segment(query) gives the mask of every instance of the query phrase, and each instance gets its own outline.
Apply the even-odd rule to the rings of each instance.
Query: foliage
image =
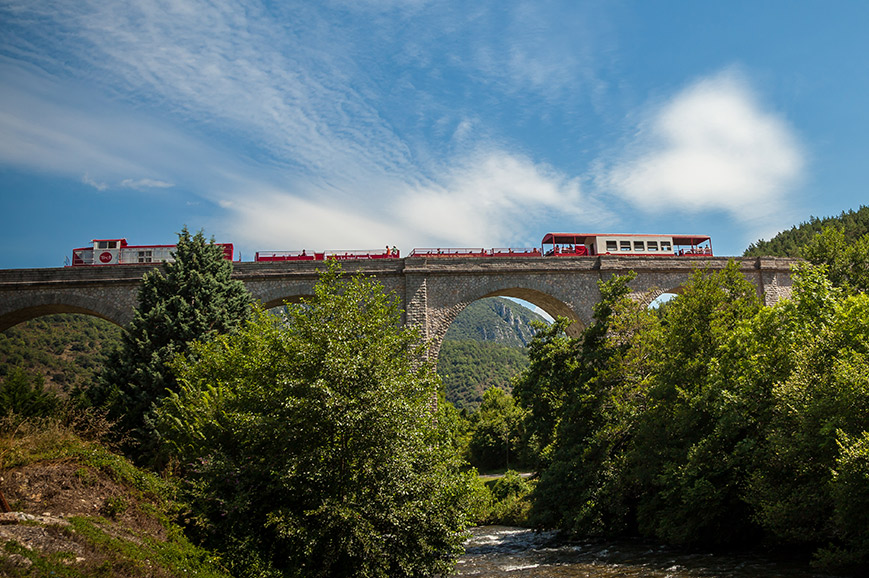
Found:
[[[576,357],[580,341],[568,338],[566,330],[571,322],[567,318],[561,317],[548,327],[541,326],[529,346],[529,368],[515,378],[513,392],[518,405],[526,410],[525,425],[527,438],[526,443],[529,449],[536,457],[538,466],[545,465],[552,450],[556,432],[565,400],[573,385],[577,362]]]
[[[466,510],[469,506],[469,474],[460,474],[449,432],[442,431],[431,410],[439,384],[429,365],[415,363],[423,349],[416,332],[401,328],[397,302],[372,280],[357,276],[345,281],[337,264],[331,263],[316,286],[314,300],[288,306],[283,320],[260,312],[236,333],[193,348],[192,355],[177,364],[181,389],[168,397],[161,411],[161,427],[187,472],[189,491],[202,538],[228,552],[246,551],[266,571],[287,576],[410,576],[449,571],[462,545]],[[250,575],[247,561],[235,568],[241,575]]]
[[[186,575],[219,578],[228,577],[215,555],[190,543],[172,520],[180,510],[174,499],[176,485],[151,473],[140,470],[123,457],[113,453],[97,442],[85,440],[72,428],[55,419],[29,419],[12,428],[5,424],[0,429],[0,470],[10,472],[13,468],[32,481],[26,494],[39,491],[33,485],[35,481],[50,478],[60,465],[66,465],[93,488],[92,495],[79,495],[73,502],[88,501],[80,508],[92,509],[93,515],[67,515],[70,526],[47,525],[40,532],[50,543],[45,549],[34,539],[27,547],[11,539],[0,548],[0,574],[11,577],[38,576],[65,576],[71,578],[98,576],[115,577],[164,577]],[[13,502],[17,508],[29,513],[40,514],[47,508],[41,500],[25,500],[21,503]],[[122,486],[123,497],[103,498],[108,480]],[[43,492],[42,499],[68,493],[71,485],[63,479],[64,492]],[[111,521],[99,516],[94,506],[103,502],[103,514],[111,514]],[[8,476],[5,495],[11,496]],[[72,552],[84,553],[79,559]],[[22,558],[30,564],[21,564]]]
[[[105,362],[108,349],[120,340],[121,328],[105,320],[86,315],[61,314],[45,316],[30,320],[10,328],[0,334],[0,377],[5,376],[15,368],[21,368],[44,375],[46,388],[61,394],[76,395],[77,391],[90,386],[96,379]]]
[[[469,442],[469,461],[475,467],[484,471],[524,464],[525,458],[522,450],[523,432],[523,411],[515,405],[513,397],[497,388],[486,390],[480,408],[471,418],[471,438]]]
[[[176,356],[186,353],[192,341],[209,339],[234,330],[249,316],[249,295],[241,282],[231,280],[232,264],[224,259],[222,247],[206,240],[201,231],[192,237],[185,227],[180,234],[175,254],[175,260],[145,274],[139,292],[138,303],[133,320],[123,332],[121,346],[112,351],[99,385],[88,392],[91,401],[98,406],[104,405],[125,435],[125,448],[144,462],[155,459],[158,443],[153,421],[157,404],[168,392],[177,391],[178,385],[167,364]]]
[[[60,402],[56,393],[45,390],[43,377],[38,374],[33,374],[21,368],[14,368],[0,383],[0,416],[14,414],[22,418],[37,417],[47,417],[54,413]]]
[[[794,353],[793,369],[786,379],[775,384],[773,392],[775,405],[767,437],[767,448],[751,481],[749,500],[757,507],[759,520],[780,540],[808,544],[825,543],[836,549],[844,549],[867,560],[869,537],[869,527],[858,525],[863,515],[856,512],[867,505],[865,492],[859,489],[862,461],[865,457],[865,442],[861,442],[869,422],[869,296],[863,294],[839,298],[829,286],[827,308],[814,310],[815,327],[810,338],[804,338]]]
[[[477,410],[482,401],[484,392],[491,388],[498,388],[506,391],[510,391],[512,377],[528,367],[528,358],[524,349],[493,343],[482,342],[473,340],[445,340],[441,347],[438,358],[438,373],[442,380],[447,400],[459,409]]]
[[[869,206],[862,206],[856,211],[852,210],[844,211],[838,216],[822,218],[812,217],[806,222],[779,233],[768,241],[760,240],[750,245],[744,252],[744,256],[766,256],[801,257],[803,247],[810,243],[815,236],[826,228],[833,228],[841,230],[848,239],[856,239],[869,234]]]
[[[833,284],[850,291],[869,292],[869,231],[861,237],[848,237],[845,232],[837,228],[827,227],[803,247],[802,254],[809,262],[819,266],[824,266],[827,276]]]
[[[657,354],[662,360],[649,380],[645,410],[637,416],[635,437],[627,456],[629,479],[637,490],[637,523],[641,532],[677,543],[699,543],[733,542],[737,536],[749,537],[750,518],[739,497],[739,464],[735,463],[734,448],[742,439],[741,423],[730,414],[732,399],[739,396],[738,390],[727,396],[717,387],[722,385],[716,374],[722,349],[732,331],[759,311],[760,306],[755,287],[742,276],[732,261],[723,271],[716,273],[696,272],[680,297],[673,301],[663,316]]]
[[[548,453],[540,462],[543,469],[533,500],[532,520],[538,525],[548,525],[568,528],[573,525],[572,518],[578,515],[591,498],[588,494],[594,484],[590,481],[605,472],[595,471],[594,462],[583,456],[588,452],[595,451],[591,439],[601,419],[608,383],[596,378],[611,356],[618,355],[624,345],[605,340],[614,309],[629,294],[628,284],[634,276],[616,276],[605,282],[600,282],[601,301],[594,307],[594,320],[577,339],[564,338],[562,329],[544,336],[539,352],[532,353],[532,367],[535,360],[542,360],[542,372],[535,369],[518,381],[515,391],[531,414],[531,430],[544,441],[550,440],[548,446],[543,446]],[[536,395],[544,395],[545,403],[534,403]],[[559,320],[556,324],[566,328],[566,320]],[[566,364],[562,371],[558,364]]]
[[[655,313],[626,298],[626,291],[607,289],[594,322],[579,339],[541,332],[537,345],[544,354],[532,353],[530,369],[518,380],[514,393],[529,412],[526,427],[530,431],[552,432],[550,450],[532,498],[532,522],[584,535],[637,534],[679,544],[744,545],[759,540],[816,549],[818,565],[863,572],[869,564],[869,432],[869,295],[861,291],[860,268],[833,262],[849,252],[820,251],[837,245],[838,234],[827,231],[817,237],[817,265],[803,264],[794,270],[793,298],[761,308],[754,286],[744,279],[734,263],[719,273],[697,272],[680,295]],[[533,397],[537,391],[545,395],[542,402]]]
[[[472,486],[473,501],[474,505],[470,513],[470,518],[475,525],[490,525],[529,526],[529,516],[531,504],[530,497],[536,482],[513,470],[506,470],[504,474],[493,478],[489,476],[475,477]]]

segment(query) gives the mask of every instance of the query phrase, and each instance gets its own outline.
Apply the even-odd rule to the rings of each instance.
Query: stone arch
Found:
[[[264,302],[261,301],[262,306],[266,309],[270,309],[283,306],[286,303],[299,303],[303,299],[309,299],[315,296],[312,294],[299,294],[282,297],[277,297]]]
[[[26,305],[0,314],[0,332],[21,323],[42,316],[56,314],[83,314],[101,318],[122,327],[131,321],[133,317],[133,310],[126,310],[106,302],[87,297],[76,295],[64,295],[44,294],[33,299]]]
[[[663,289],[659,287],[653,287],[644,291],[633,291],[627,296],[634,301],[640,303],[646,307],[650,307],[653,302],[664,294],[682,295],[685,286],[681,284],[674,287]]]
[[[575,337],[581,333],[585,325],[576,312],[566,303],[548,294],[538,290],[519,287],[505,287],[485,291],[481,291],[464,296],[461,300],[439,311],[429,311],[429,344],[428,357],[430,361],[436,365],[443,340],[448,329],[458,315],[471,303],[481,299],[493,297],[511,297],[521,299],[539,307],[554,318],[562,316],[574,321],[568,329],[568,334]]]
[[[298,302],[302,299],[313,297],[315,279],[285,281],[275,280],[259,280],[245,283],[246,287],[254,300],[258,302],[266,309],[282,306],[286,302]]]

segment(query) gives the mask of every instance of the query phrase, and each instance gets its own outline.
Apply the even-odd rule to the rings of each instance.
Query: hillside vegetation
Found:
[[[439,354],[437,371],[442,380],[446,399],[459,409],[477,410],[487,389],[496,387],[508,392],[511,390],[511,379],[528,365],[526,346],[531,340],[535,332],[532,321],[544,322],[542,317],[516,302],[502,298],[486,298],[471,303],[458,315],[447,332]]]
[[[174,499],[176,492],[174,484],[158,476],[136,468],[124,458],[109,451],[100,443],[82,438],[60,420],[22,422],[13,428],[8,421],[0,425],[0,486],[13,512],[0,513],[0,576],[10,577],[62,576],[69,578],[168,578],[185,575],[219,578],[230,577],[216,555],[191,544],[174,520],[184,511]]]
[[[802,248],[827,227],[832,227],[842,230],[846,238],[854,240],[858,239],[869,233],[869,206],[862,206],[857,210],[844,211],[838,216],[821,218],[811,217],[808,221],[781,232],[769,240],[760,240],[750,245],[744,252],[744,256],[765,256],[802,257]]]
[[[121,328],[108,321],[87,315],[64,314],[43,316],[17,325],[0,333],[0,378],[5,378],[13,369],[18,368],[44,377],[46,388],[66,395],[94,382],[95,377],[105,364],[107,348],[120,341]]]
[[[495,297],[478,300],[470,304],[456,317],[446,334],[445,340],[450,341],[472,340],[482,342],[493,342],[508,346],[523,348],[528,345],[536,332],[531,325],[532,321],[542,322],[543,318],[538,314],[515,302],[504,298]]]

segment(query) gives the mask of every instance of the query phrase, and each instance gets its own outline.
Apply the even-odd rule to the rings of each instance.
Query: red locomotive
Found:
[[[73,249],[71,266],[92,266],[157,263],[174,261],[173,253],[177,245],[128,245],[126,239],[95,239],[89,247]],[[223,248],[224,258],[231,261],[233,257],[233,244],[217,244]]]

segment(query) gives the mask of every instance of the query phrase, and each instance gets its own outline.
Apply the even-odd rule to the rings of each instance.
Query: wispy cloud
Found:
[[[169,182],[147,178],[141,179],[124,179],[121,183],[121,187],[143,191],[149,189],[162,189],[174,187],[175,185]]]
[[[727,211],[738,219],[763,219],[781,210],[787,203],[786,191],[798,182],[804,171],[804,154],[794,131],[783,118],[763,106],[747,81],[739,72],[729,69],[692,84],[662,105],[654,109],[627,148],[627,152],[604,176],[604,183],[632,204],[647,212],[677,211],[687,213],[715,210]]]
[[[525,156],[496,149],[479,151],[448,168],[439,182],[410,189],[398,201],[398,215],[419,234],[442,243],[458,241],[467,245],[489,244],[496,240],[504,242],[529,242],[529,234],[538,235],[535,224],[554,213],[578,223],[605,220],[612,217],[603,207],[581,190],[580,180],[544,164],[534,162]]]

